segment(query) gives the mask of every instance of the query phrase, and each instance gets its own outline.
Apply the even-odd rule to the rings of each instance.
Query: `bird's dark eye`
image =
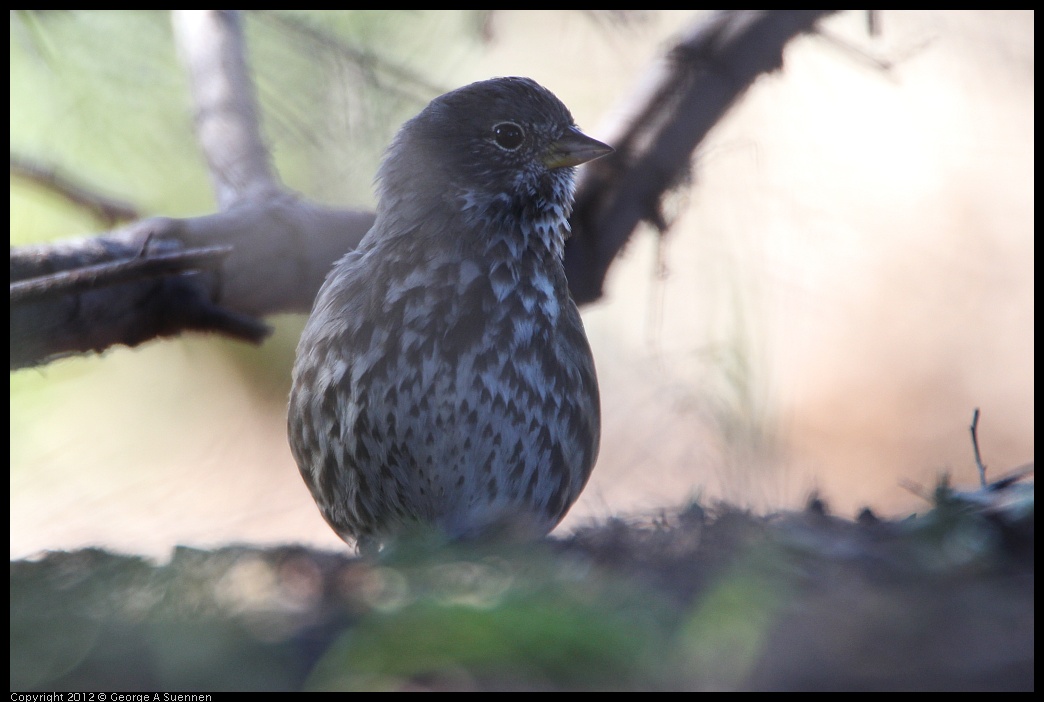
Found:
[[[523,129],[517,124],[510,122],[504,122],[494,125],[493,130],[494,140],[497,145],[505,150],[512,151],[516,150],[522,145],[525,135]]]

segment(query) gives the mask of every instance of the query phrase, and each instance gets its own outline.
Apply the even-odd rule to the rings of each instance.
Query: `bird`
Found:
[[[600,435],[600,399],[592,352],[562,265],[579,164],[610,154],[613,148],[580,132],[566,106],[550,91],[527,77],[500,77],[473,83],[439,96],[400,128],[385,153],[375,179],[378,202],[374,224],[356,247],[333,266],[319,292],[297,348],[288,409],[288,439],[294,459],[324,519],[339,536],[366,555],[416,528],[434,529],[452,540],[502,534],[541,539],[560,522],[585,487],[597,458]]]

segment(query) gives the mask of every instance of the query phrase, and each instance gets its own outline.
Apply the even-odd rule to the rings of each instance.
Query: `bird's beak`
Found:
[[[570,127],[563,136],[553,142],[548,150],[542,157],[543,163],[550,169],[575,166],[601,157],[614,152],[613,148],[584,134],[574,127]]]

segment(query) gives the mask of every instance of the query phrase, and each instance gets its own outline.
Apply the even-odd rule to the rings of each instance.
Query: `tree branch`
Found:
[[[426,80],[414,71],[391,62],[369,50],[359,49],[315,22],[300,16],[290,16],[265,10],[256,10],[251,13],[285,32],[297,35],[350,63],[370,86],[395,93],[412,100],[426,103],[432,96],[446,92],[449,88]]]
[[[228,247],[212,247],[160,254],[150,253],[147,241],[136,257],[90,265],[84,265],[50,274],[40,274],[26,280],[12,281],[10,285],[10,299],[13,304],[35,299],[40,300],[71,294],[77,294],[116,284],[142,280],[201,269],[217,267],[232,250]]]
[[[84,209],[106,226],[112,226],[120,222],[136,219],[141,216],[135,207],[129,203],[100,193],[60,173],[54,168],[37,163],[27,158],[11,153],[10,158],[10,175],[34,183],[75,205]]]
[[[10,365],[12,370],[77,352],[102,351],[117,342],[131,346],[158,336],[170,336],[187,329],[219,332],[257,343],[268,333],[267,327],[252,318],[220,308],[212,302],[201,269],[215,265],[214,258],[225,252],[213,250],[178,251],[178,243],[159,240],[153,245],[149,234],[142,243],[112,238],[94,238],[66,244],[27,247],[11,252],[11,320]],[[164,220],[154,220],[157,229],[163,228]],[[176,276],[157,269],[176,270]]]
[[[245,58],[241,20],[239,12],[226,10],[177,10],[172,13],[174,36],[179,55],[188,73],[191,91],[196,108],[195,123],[197,136],[214,182],[219,208],[225,211],[243,199],[263,198],[282,189],[272,169],[268,151],[262,139],[255,94]]]
[[[620,134],[605,139],[617,149],[614,154],[589,164],[578,190],[572,220],[573,235],[566,244],[565,265],[572,293],[578,305],[600,299],[608,268],[642,221],[649,222],[662,232],[668,227],[660,209],[664,196],[687,179],[694,151],[706,135],[760,74],[782,68],[782,48],[794,37],[811,30],[817,19],[836,11],[728,11],[698,21],[668,55],[653,77],[637,90],[646,97],[631,100],[637,109]]]
[[[114,344],[135,346],[157,336],[170,336],[184,330],[210,331],[259,344],[270,330],[257,318],[278,312],[307,312],[333,261],[354,248],[372,224],[373,213],[327,208],[285,194],[258,202],[242,202],[226,212],[195,218],[150,218],[105,235],[60,243],[11,249],[11,369],[26,367],[78,352],[101,351]],[[144,251],[167,258],[174,271],[157,279],[139,259]],[[92,285],[68,286],[58,292],[53,276],[64,272],[67,280],[95,279]],[[231,250],[216,269],[211,261],[198,261],[201,251]],[[124,280],[112,272],[123,268],[129,272]],[[109,270],[108,274],[97,279],[97,270]],[[129,275],[137,263],[138,276]]]

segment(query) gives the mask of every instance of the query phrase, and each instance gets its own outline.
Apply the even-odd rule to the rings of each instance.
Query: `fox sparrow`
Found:
[[[562,519],[585,485],[597,456],[600,426],[599,398],[593,360],[578,311],[569,295],[562,260],[574,190],[575,166],[612,152],[611,148],[579,132],[564,104],[549,91],[527,78],[499,78],[475,83],[438,97],[403,126],[387,151],[379,173],[377,221],[358,246],[335,265],[320,291],[298,347],[289,406],[289,443],[302,474],[325,519],[341,537],[368,551],[412,525],[433,526],[453,538],[467,538],[503,528],[542,537]]]

